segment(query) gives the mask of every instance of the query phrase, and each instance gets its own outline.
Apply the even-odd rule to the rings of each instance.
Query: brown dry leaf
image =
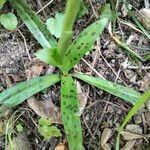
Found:
[[[39,61],[36,61],[33,66],[26,70],[27,78],[27,80],[29,80],[36,77],[40,75],[43,70],[44,65],[45,64]]]
[[[30,143],[27,138],[25,134],[19,134],[17,137],[13,138],[12,143],[7,146],[6,150],[12,150],[11,144],[13,146],[13,150],[32,150],[31,144]]]
[[[57,146],[56,146],[55,150],[68,150],[66,143],[61,143]]]
[[[86,106],[88,97],[87,98],[88,93],[86,93],[86,94],[82,91],[80,82],[77,81],[77,90],[78,98],[80,102],[80,114],[79,112],[80,116],[82,114],[85,107]]]
[[[60,109],[54,105],[52,101],[51,100],[43,101],[39,101],[34,97],[32,97],[28,99],[28,103],[29,105],[39,116],[47,118],[51,118],[52,123],[55,123],[62,124]]]
[[[136,141],[134,140],[130,140],[132,141],[128,141],[125,145],[125,146],[120,149],[122,150],[131,150],[133,147]]]
[[[101,147],[105,150],[111,150],[111,148],[109,144],[106,142],[111,138],[112,130],[109,128],[105,128],[103,131],[102,136],[101,134],[101,139],[100,144],[101,142]]]
[[[138,14],[138,19],[143,25],[146,29],[150,30],[150,9],[148,8],[143,8],[142,10],[141,8],[139,15]]]
[[[33,96],[27,100],[28,103],[31,109],[33,109],[39,116],[47,118],[51,118],[51,121],[54,123],[62,124],[61,118],[60,109],[55,106],[51,100],[45,101],[39,101]],[[43,70],[44,64],[42,62],[38,61],[36,61],[33,66],[26,71],[27,75],[27,80],[34,78],[40,75]]]
[[[119,133],[121,133],[125,141],[126,140],[130,140],[128,141],[136,139],[146,138],[142,135],[138,134],[126,131],[122,131]]]

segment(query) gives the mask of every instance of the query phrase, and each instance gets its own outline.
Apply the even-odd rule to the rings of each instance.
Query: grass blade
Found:
[[[5,105],[8,107],[12,107],[17,105],[21,103],[25,100],[27,99],[38,92],[52,85],[60,80],[60,78],[58,74],[54,74],[50,75],[46,75],[41,77],[38,77],[34,79],[20,83],[8,89],[1,93],[0,94],[0,104]]]
[[[9,0],[10,2],[16,10],[21,19],[22,19],[30,31],[36,39],[41,45],[43,48],[56,47],[57,42],[56,41],[54,38],[47,29],[45,25],[35,13],[23,0]]]
[[[64,64],[63,72],[68,72],[72,67],[78,63],[80,59],[84,56],[87,51],[91,50],[94,43],[99,36],[102,32],[108,21],[108,18],[104,18],[95,22],[89,26],[83,31],[82,31],[79,35],[73,42],[68,49],[64,57],[63,65]]]
[[[141,30],[142,30],[145,35],[148,39],[150,39],[150,35],[148,31],[144,28],[138,20],[130,9],[129,7],[129,3],[125,0],[124,3],[128,11],[129,16],[132,17],[132,18],[139,28]]]
[[[146,101],[150,100],[150,87],[138,100],[133,107],[129,112],[127,116],[125,118],[120,128],[122,130],[125,126],[130,120],[137,112],[144,104]]]
[[[72,150],[83,150],[82,141],[82,131],[80,119],[79,114],[79,101],[77,98],[77,92],[76,87],[72,78],[70,75],[66,75],[68,76],[62,76],[61,83],[61,106],[62,118],[64,126],[65,131],[69,145],[69,149]]]
[[[119,129],[119,132],[117,137],[116,146],[116,150],[119,150],[120,136],[120,131],[122,131],[127,124],[131,119],[137,112],[144,104],[146,101],[150,100],[150,87],[138,100],[133,107],[129,112],[123,121]]]
[[[132,89],[121,85],[110,81],[105,80],[105,79],[93,77],[85,75],[80,73],[77,73],[73,75],[73,76],[82,80],[105,91],[110,93],[111,94],[121,98],[133,104],[135,104],[141,95],[139,92],[132,90]]]

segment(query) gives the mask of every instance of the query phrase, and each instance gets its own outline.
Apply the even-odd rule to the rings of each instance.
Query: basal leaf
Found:
[[[25,24],[36,39],[41,45],[44,48],[56,47],[57,43],[53,36],[50,33],[47,29],[45,25],[41,20],[35,13],[26,3],[24,0],[9,0],[10,2],[17,11],[17,12],[20,17],[24,22]]]
[[[47,75],[40,77],[38,77],[34,79],[20,83],[12,87],[1,93],[0,94],[0,104],[3,104],[9,107],[12,107],[17,105],[21,103],[25,100],[27,99],[38,92],[52,85],[60,80],[59,75],[55,74],[51,74],[53,75]]]
[[[108,19],[109,18],[104,18],[97,21],[88,27],[82,32],[79,35],[70,46],[67,51],[65,55],[63,65],[64,63],[64,68],[62,69],[64,72],[68,72],[74,65],[78,63],[80,59],[84,56],[87,51],[91,50],[94,43],[98,37],[102,32],[107,23]]]
[[[82,143],[82,131],[80,119],[79,114],[79,101],[77,98],[77,92],[76,87],[72,78],[70,75],[65,75],[67,76],[62,76],[61,83],[61,106],[62,118],[65,130],[65,131],[69,145],[70,150],[83,150]]]
[[[35,56],[44,62],[48,64],[51,64],[55,66],[60,67],[59,63],[60,65],[59,61],[60,63],[60,61],[57,54],[57,48],[49,48],[40,50],[36,53],[35,52]]]
[[[16,16],[12,13],[6,13],[8,14],[4,14],[0,15],[0,22],[6,29],[11,31],[15,29],[16,29],[18,22]]]
[[[132,90],[132,89],[121,85],[104,79],[100,78],[93,77],[89,76],[79,73],[75,74],[73,76],[78,78],[90,84],[107,92],[109,92],[109,93],[121,98],[133,104],[135,104],[137,102],[141,95],[139,92]]]
[[[46,22],[47,28],[51,33],[53,35],[57,38],[59,38],[61,35],[63,25],[64,19],[64,14],[60,13],[56,13],[55,18],[49,18]]]

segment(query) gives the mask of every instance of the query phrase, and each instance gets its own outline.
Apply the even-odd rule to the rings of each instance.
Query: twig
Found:
[[[29,49],[28,49],[26,40],[24,36],[20,30],[18,28],[17,30],[22,37],[23,39],[26,51],[27,54],[30,61],[32,61],[32,59],[29,53]]]
[[[92,69],[92,71],[98,75],[100,77],[104,79],[106,79],[100,74],[98,74],[100,73],[96,71],[84,58],[80,59],[88,66]]]

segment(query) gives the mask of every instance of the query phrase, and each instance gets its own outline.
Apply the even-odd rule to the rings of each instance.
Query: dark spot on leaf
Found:
[[[80,49],[81,48],[80,44],[77,48],[78,49]]]
[[[70,95],[69,98],[73,98],[73,95]]]
[[[41,78],[40,77],[39,82],[42,82],[44,80]]]
[[[66,116],[67,120],[70,120],[70,116],[66,115],[68,116]]]
[[[62,115],[66,115],[66,112],[65,111],[61,112],[64,114]]]
[[[77,40],[75,40],[74,43],[75,45],[77,42]]]
[[[87,45],[83,48],[87,49],[89,47]]]
[[[75,62],[77,59],[78,58],[74,58]]]
[[[72,63],[72,60],[70,60],[70,63]]]
[[[75,90],[71,90],[72,94],[74,91]]]
[[[63,105],[66,105],[66,102],[64,100]]]
[[[79,56],[81,56],[80,52],[78,55]]]
[[[62,97],[65,97],[65,94],[62,94]]]
[[[83,41],[81,44],[82,45],[84,45]]]
[[[66,53],[66,56],[70,55],[68,54],[70,53]]]
[[[84,35],[85,36],[89,33],[85,32]]]
[[[93,36],[97,33],[95,31],[91,33],[91,36]]]
[[[67,95],[64,97],[68,98],[70,96]]]

